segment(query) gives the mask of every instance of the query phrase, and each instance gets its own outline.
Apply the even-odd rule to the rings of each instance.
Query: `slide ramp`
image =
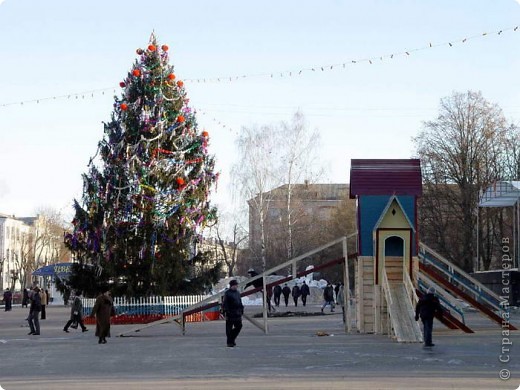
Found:
[[[410,299],[405,287],[404,283],[394,283],[389,285],[389,299],[387,299],[388,310],[393,331],[398,342],[409,342],[407,343],[423,342],[423,336],[419,324],[415,319],[415,310]]]

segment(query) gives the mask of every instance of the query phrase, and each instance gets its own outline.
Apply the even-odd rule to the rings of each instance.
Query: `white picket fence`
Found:
[[[209,295],[189,295],[185,296],[163,296],[165,297],[156,296],[137,298],[115,297],[113,299],[116,315],[143,315],[158,314],[168,316],[172,316],[178,314],[184,309],[209,297]],[[94,298],[82,298],[84,316],[88,316],[91,312],[95,302]]]

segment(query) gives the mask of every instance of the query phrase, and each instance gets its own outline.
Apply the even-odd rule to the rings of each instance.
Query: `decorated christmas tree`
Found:
[[[71,287],[79,289],[90,295],[109,285],[115,294],[138,296],[153,294],[199,293],[208,288],[219,276],[220,264],[212,264],[204,253],[198,253],[195,249],[201,229],[215,221],[216,213],[209,200],[210,190],[218,178],[214,171],[214,158],[207,153],[209,133],[197,129],[195,113],[189,106],[183,82],[177,78],[168,58],[169,47],[165,45],[159,46],[153,33],[147,48],[137,50],[138,58],[121,84],[122,95],[115,98],[114,108],[110,122],[104,124],[104,138],[99,142],[97,156],[91,159],[88,172],[83,175],[84,184],[82,201],[74,201],[75,214],[72,233],[65,235],[65,242],[78,261],[68,282]]]

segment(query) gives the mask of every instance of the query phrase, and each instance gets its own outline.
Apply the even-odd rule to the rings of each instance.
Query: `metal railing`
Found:
[[[458,267],[450,262],[438,253],[421,242],[419,248],[419,260],[425,264],[433,266],[436,270],[442,273],[453,284],[459,287],[461,287],[469,293],[478,301],[491,307],[496,311],[500,311],[502,308],[500,304],[502,301],[500,297],[480,282]]]

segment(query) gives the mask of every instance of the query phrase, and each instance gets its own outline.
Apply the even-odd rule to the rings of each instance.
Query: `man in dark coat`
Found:
[[[41,299],[39,294],[40,290],[38,287],[35,287],[31,296],[30,297],[31,301],[29,315],[27,319],[29,324],[30,330],[29,335],[40,335],[40,330],[39,317],[41,309]]]
[[[291,293],[291,289],[285,284],[282,290],[282,294],[284,295],[284,299],[286,307],[288,306],[289,297]]]
[[[235,341],[241,330],[242,326],[242,317],[244,309],[241,299],[240,293],[238,290],[238,282],[235,280],[231,280],[229,284],[230,288],[225,292],[222,304],[222,310],[225,316],[226,321],[226,325],[227,347],[235,347],[236,345]]]
[[[107,344],[106,337],[110,337],[110,317],[115,315],[112,298],[108,290],[102,294],[98,296],[96,300],[93,308],[90,317],[96,317],[96,331],[95,336],[99,337],[98,344]]]
[[[297,307],[298,301],[298,299],[300,295],[300,289],[298,285],[296,284],[295,284],[292,289],[291,295],[292,295],[294,301],[295,307]]]
[[[22,306],[23,307],[27,307],[29,302],[29,294],[27,289],[26,287],[23,291]]]
[[[433,347],[434,345],[432,342],[433,320],[435,315],[438,314],[442,316],[443,310],[438,298],[435,295],[435,289],[431,286],[427,291],[427,292],[419,301],[416,306],[415,315],[415,320],[418,321],[420,317],[423,323],[424,333],[424,342],[426,347]]]
[[[331,312],[334,312],[334,306],[335,308],[334,299],[334,290],[331,284],[329,283],[328,283],[324,290],[323,299],[324,297],[324,302],[321,309],[322,314],[324,312],[324,308],[329,304],[331,308]]]
[[[307,296],[310,295],[310,291],[309,287],[306,283],[304,280],[303,283],[300,289],[301,299],[304,307],[306,304]]]
[[[12,294],[10,290],[8,289],[7,288],[3,295],[3,299],[5,307],[5,311],[10,311],[12,308]]]
[[[276,285],[273,290],[274,300],[275,306],[277,306],[278,307],[280,303],[280,299],[282,292],[282,288],[280,285]]]
[[[83,305],[79,295],[81,294],[77,293],[72,304],[71,309],[71,313],[69,321],[66,324],[63,330],[68,333],[68,328],[75,322],[81,326],[82,332],[88,331],[83,322],[83,318],[82,314],[83,310]]]

